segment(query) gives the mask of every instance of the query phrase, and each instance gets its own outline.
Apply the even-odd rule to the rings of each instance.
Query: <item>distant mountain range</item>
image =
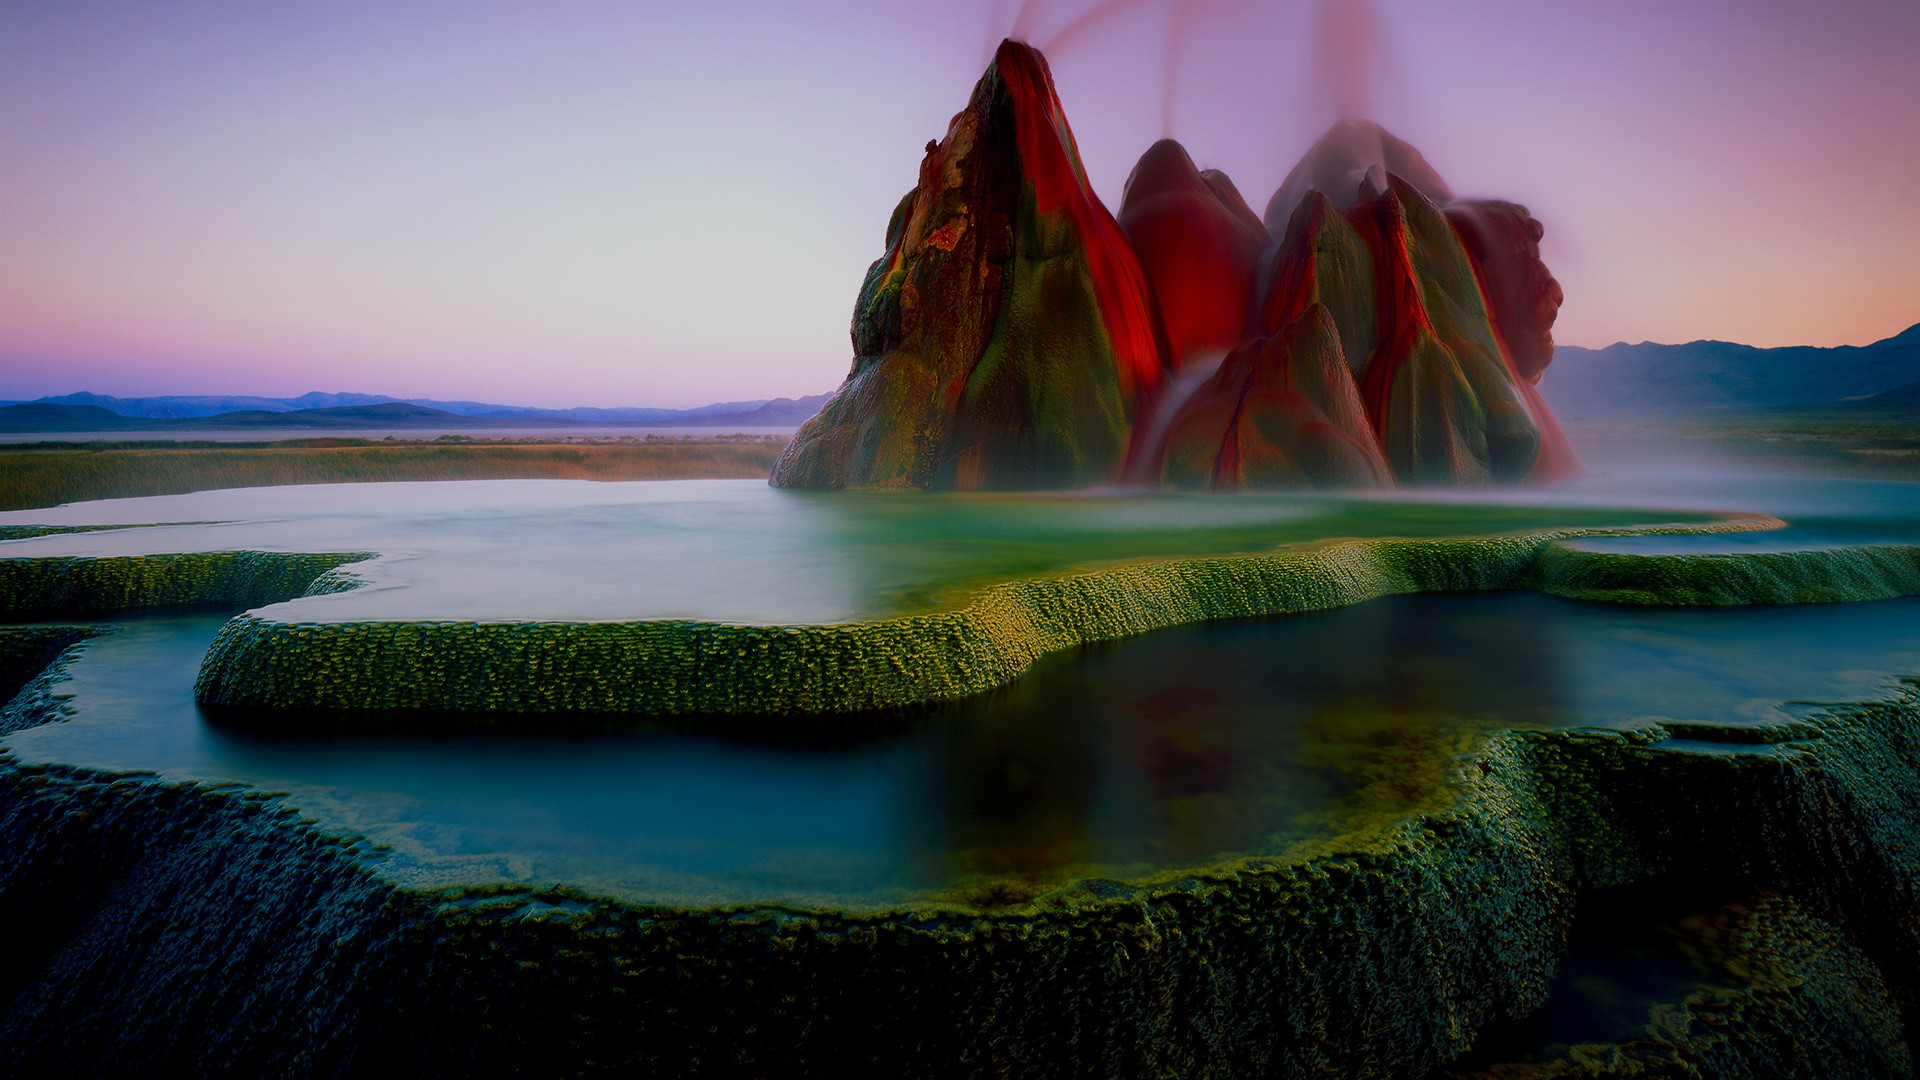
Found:
[[[1920,324],[1893,337],[1865,346],[1760,348],[1718,341],[1697,341],[1680,345],[1618,343],[1599,350],[1560,346],[1539,384],[1543,397],[1562,419],[1590,419],[1637,416],[1673,416],[1811,407],[1920,413]]]
[[[1618,343],[1599,350],[1560,346],[1539,385],[1543,396],[1561,419],[1678,416],[1809,407],[1920,416],[1920,324],[1893,337],[1866,346],[1761,348],[1719,341],[1697,341],[1684,344]],[[82,392],[19,402],[0,402],[0,433],[117,432],[167,434],[259,428],[342,429],[427,429],[599,426],[796,427],[819,411],[831,394],[713,404],[691,409],[633,407],[548,409],[477,402],[399,399],[377,395],[315,392],[288,398],[236,396],[181,396],[121,398]]]
[[[548,409],[461,401],[407,400],[374,395],[316,392],[290,398],[235,396],[183,396],[124,398],[81,392],[22,402],[0,402],[0,432],[21,433],[120,431],[159,434],[258,428],[344,429],[511,428],[590,426],[705,427],[796,427],[816,413],[831,395],[720,403],[689,409],[631,408],[588,408]]]

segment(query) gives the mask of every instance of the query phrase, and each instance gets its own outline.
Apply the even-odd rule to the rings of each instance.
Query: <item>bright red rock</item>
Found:
[[[1532,218],[1524,206],[1498,200],[1473,200],[1451,203],[1445,213],[1464,243],[1494,317],[1494,325],[1519,375],[1536,384],[1553,355],[1552,327],[1563,299],[1562,289],[1541,260],[1539,242],[1545,231],[1540,222]]]
[[[1088,184],[1043,57],[1025,44],[1005,42],[942,141],[928,146],[917,187],[901,201],[888,228],[886,254],[870,268],[855,308],[852,333],[856,356],[847,380],[818,416],[805,423],[775,466],[772,483],[800,487],[891,486],[958,489],[1064,487],[1116,480],[1135,418],[1165,378],[1168,351],[1146,279],[1122,231]]]
[[[1141,158],[1128,178],[1118,219],[1150,282],[1177,366],[1200,356],[1219,355],[1251,335],[1257,272],[1268,239],[1264,229],[1224,174],[1213,172],[1211,180],[1197,168],[1180,143],[1166,138],[1154,144]]]
[[[1259,219],[1223,173],[1199,171],[1180,144],[1166,139],[1147,149],[1129,178],[1118,222],[1092,193],[1042,56],[1027,46],[1007,41],[940,143],[929,143],[918,186],[899,203],[855,308],[853,369],[838,395],[799,432],[774,469],[773,483],[792,486],[1055,487],[1115,481],[1219,490],[1287,486],[1339,487],[1558,479],[1579,471],[1570,445],[1534,387],[1549,361],[1561,290],[1539,258],[1540,225],[1515,203],[1458,200],[1415,148],[1368,121],[1335,124],[1288,175]]]
[[[1332,318],[1325,307],[1316,303],[1274,335],[1241,343],[1225,357],[1217,373],[1175,412],[1168,427],[1159,480],[1167,486],[1223,491],[1296,486],[1336,488],[1390,485],[1392,476],[1374,437]]]

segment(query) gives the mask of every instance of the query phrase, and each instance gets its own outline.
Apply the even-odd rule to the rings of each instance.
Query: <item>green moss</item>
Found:
[[[228,551],[105,557],[59,557],[0,559],[0,617],[22,619],[162,607],[255,607],[305,595],[316,580],[346,564],[372,557],[366,554],[331,554]]]
[[[0,877],[17,884],[0,896],[8,915],[52,930],[15,958],[0,1066],[45,1075],[104,1060],[160,1061],[183,1072],[238,1060],[279,1075],[351,1072],[355,1061],[482,1075],[592,1071],[614,1061],[638,1073],[945,1074],[1060,1072],[1106,1075],[1424,1076],[1456,1059],[1490,1023],[1528,1014],[1545,1001],[1584,894],[1682,872],[1776,897],[1713,931],[1743,986],[1689,998],[1655,1017],[1663,1054],[1709,1076],[1818,1051],[1833,1075],[1905,1075],[1912,1065],[1894,1011],[1920,1005],[1920,695],[1794,721],[1789,742],[1741,739],[1712,754],[1670,744],[1666,730],[1515,732],[1487,735],[1455,769],[1444,798],[1308,850],[1169,872],[1147,881],[1083,880],[1033,896],[999,895],[986,911],[948,903],[870,914],[774,907],[680,908],[620,902],[551,886],[494,885],[414,891],[385,883],[365,849],[318,832],[275,802],[247,791],[0,764]],[[1651,1053],[1648,1041],[1616,1049],[1626,1060]]]
[[[135,527],[139,526],[114,525],[61,526],[38,524],[0,525],[0,541],[24,539],[48,535],[57,535],[100,531]]]
[[[1649,530],[1567,529],[1474,538],[1344,540],[1273,552],[1124,564],[1071,575],[1014,581],[986,588],[955,609],[840,626],[757,626],[678,621],[627,623],[281,622],[254,614],[238,618],[222,630],[204,661],[196,693],[205,704],[283,709],[424,710],[507,713],[742,714],[827,714],[886,708],[958,698],[1007,684],[1046,652],[1192,622],[1322,610],[1399,593],[1500,590],[1523,586],[1541,550],[1555,539]],[[1655,531],[1710,532],[1773,527],[1773,519],[1753,517]]]
[[[51,685],[62,677],[61,662],[82,641],[101,632],[103,628],[77,625],[0,627],[0,733],[15,731],[59,718],[59,707],[51,692]]]
[[[1526,583],[1541,592],[1577,599],[1664,606],[1709,606],[1846,602],[1886,599],[1920,594],[1920,545],[1882,545],[1802,551],[1693,555],[1655,555],[1589,551],[1556,542],[1545,546]]]

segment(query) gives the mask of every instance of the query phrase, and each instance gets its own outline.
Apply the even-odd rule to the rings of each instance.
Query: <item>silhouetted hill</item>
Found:
[[[356,406],[392,402],[398,399],[376,395],[312,392],[291,398],[280,398],[239,395],[200,395],[124,398],[84,392],[39,398],[34,404],[59,404],[97,407],[121,416],[154,419],[189,419],[243,411],[284,412],[309,409]]]
[[[161,436],[251,428],[374,429],[545,428],[599,425],[795,427],[816,412],[830,395],[718,404],[690,410],[602,409],[533,410],[498,407],[500,411],[480,415],[459,413],[429,404],[387,399],[364,403],[288,409],[279,407],[285,401],[365,397],[361,395],[308,394],[299,399],[266,399],[272,407],[238,409],[203,415],[165,415],[199,408],[205,402],[259,400],[240,398],[120,399],[84,393],[26,403],[0,404],[0,433],[44,433],[107,431],[145,432]],[[144,415],[127,415],[109,409],[103,402],[147,411]]]
[[[1920,380],[1920,324],[1895,336],[1866,346],[1758,348],[1719,341],[1698,341],[1680,345],[1618,343],[1599,350],[1560,346],[1539,385],[1543,396],[1558,415],[1573,419],[1637,416],[1667,416],[1818,405],[1871,397]]]
[[[381,428],[501,426],[503,422],[475,419],[417,405],[398,403],[277,411],[260,409],[232,411],[211,416],[184,418],[151,418],[122,416],[99,406],[36,402],[0,406],[0,432],[35,432],[125,431],[167,434],[255,427],[288,428]],[[553,422],[538,421],[544,427]]]
[[[94,405],[77,405],[46,402],[0,405],[0,431],[27,432],[142,430],[155,426],[155,422],[126,417]]]
[[[1864,398],[1840,401],[1828,406],[1829,410],[1863,414],[1898,414],[1920,418],[1920,382],[1913,382]]]
[[[443,410],[406,402],[386,402],[377,404],[303,409],[282,412],[246,410],[171,422],[167,427],[177,430],[200,429],[228,429],[249,427],[380,428],[499,426],[498,422],[459,415]]]
[[[0,402],[0,407],[11,405],[47,405],[34,413],[0,413],[0,430],[132,430],[112,417],[150,421],[219,421],[219,427],[422,427],[461,427],[464,421],[486,421],[483,427],[565,427],[569,425],[644,425],[774,427],[796,425],[818,412],[832,394],[817,394],[808,398],[757,398],[751,402],[718,402],[689,409],[658,409],[636,405],[558,409],[476,402],[437,402],[428,398],[387,398],[378,394],[302,394],[296,398],[204,394],[155,398],[124,398],[82,392],[23,402]],[[60,413],[57,408],[94,409],[91,413]],[[381,409],[357,415],[339,409]],[[85,414],[95,418],[89,423],[78,423]]]
[[[527,420],[607,424],[709,423],[709,418],[752,424],[788,423],[784,419],[737,420],[748,413],[778,418],[810,402],[824,402],[829,395],[797,399],[761,399],[716,403],[685,409],[646,407],[576,407],[557,409],[460,400],[402,399],[379,395],[311,392],[287,398],[235,395],[190,395],[124,398],[84,392],[43,397],[29,404],[96,407],[118,416],[143,419],[182,420],[258,412],[288,414],[315,410],[393,405],[419,406],[449,415],[494,421]],[[791,422],[796,424],[819,410],[817,406]]]
[[[722,422],[747,426],[796,426],[815,415],[833,395],[828,393],[798,398],[779,398],[768,401],[748,411],[719,413],[703,412],[662,422],[661,426],[709,426]]]

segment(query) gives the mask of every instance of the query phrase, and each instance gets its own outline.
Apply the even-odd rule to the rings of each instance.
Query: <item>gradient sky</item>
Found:
[[[1017,23],[1045,48],[1097,191],[1114,209],[1131,163],[1169,124],[1202,166],[1226,169],[1257,209],[1333,115],[1310,3],[1164,0],[986,2],[534,3],[0,2],[0,399],[84,390],[115,394],[363,392],[545,405],[686,405],[830,390],[845,376],[853,296],[929,140],[965,102],[994,42]],[[1564,345],[1713,337],[1756,344],[1867,344],[1920,321],[1920,7],[1912,0],[1805,1],[1380,2],[1380,68],[1370,85],[1376,118],[1420,147],[1459,194],[1515,198],[1547,224],[1543,253],[1568,295],[1555,334]],[[1169,107],[1163,43],[1177,47]]]

